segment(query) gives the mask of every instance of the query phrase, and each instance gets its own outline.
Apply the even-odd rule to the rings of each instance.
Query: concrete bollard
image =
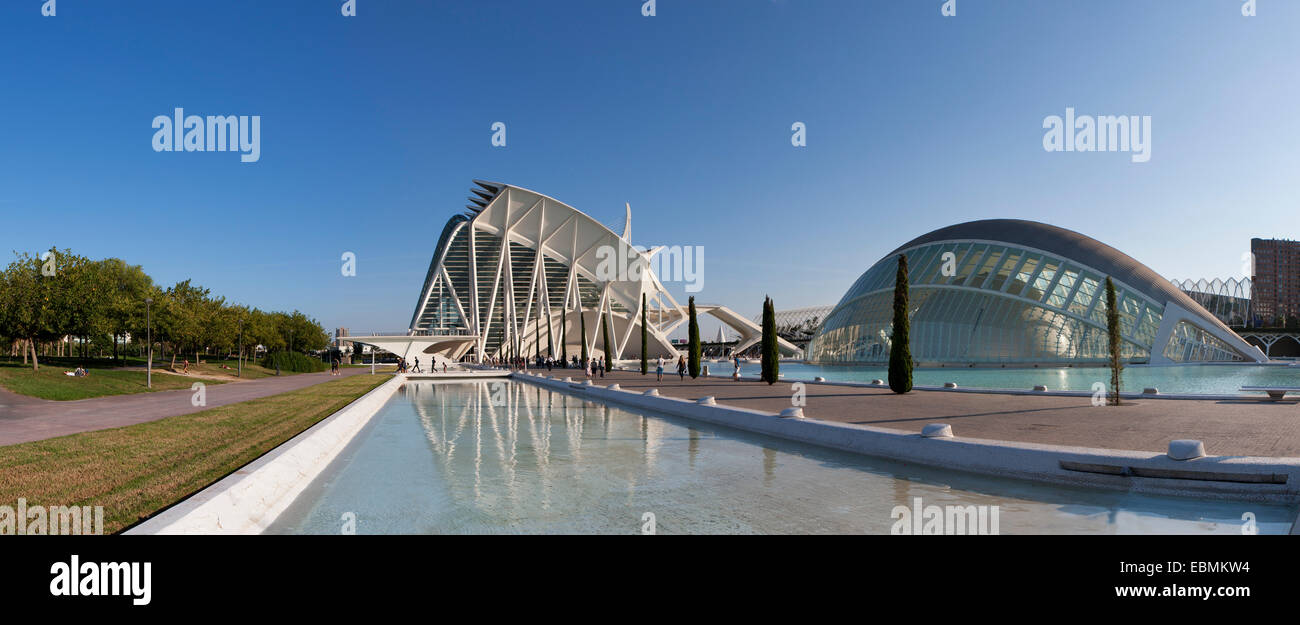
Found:
[[[921,436],[929,438],[951,438],[953,435],[950,424],[935,423],[926,425],[921,432]]]
[[[619,384],[615,383],[614,384],[608,385],[607,388],[609,390],[621,390],[621,386]]]
[[[583,382],[584,387],[585,386],[592,386],[593,384],[592,380],[588,379]]]
[[[781,411],[780,416],[784,418],[804,418],[804,414],[801,407],[790,407],[792,408],[787,408]]]
[[[1047,386],[1043,385],[1036,385],[1033,387],[1033,391],[1040,392],[1045,392],[1048,390]]]
[[[1184,439],[1172,440],[1169,444],[1168,456],[1172,459],[1177,460],[1187,460],[1204,457],[1206,454],[1203,442],[1198,440]]]
[[[873,379],[871,382],[872,385],[876,385],[878,386],[886,384],[883,380],[879,379]]]
[[[1147,387],[1143,389],[1143,394],[1148,395],[1159,395],[1159,390],[1155,387]]]
[[[947,389],[954,389],[958,388],[958,385],[954,382],[946,382],[943,386]]]
[[[697,400],[697,404],[702,405],[711,406],[716,405],[715,397],[711,396],[707,396]]]
[[[659,396],[660,394],[657,388],[653,388],[643,392],[643,396]]]
[[[825,382],[826,380],[824,377],[818,376],[814,378],[815,383],[816,382]]]
[[[572,378],[573,377],[565,377],[563,380],[564,383],[572,383],[574,382]]]

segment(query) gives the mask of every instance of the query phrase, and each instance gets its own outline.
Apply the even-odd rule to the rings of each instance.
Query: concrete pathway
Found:
[[[1073,397],[920,391],[899,396],[885,389],[806,384],[806,403],[805,417],[918,432],[928,423],[949,423],[956,436],[1010,441],[1165,453],[1170,440],[1184,438],[1203,440],[1208,454],[1277,457],[1300,457],[1300,406],[1297,401],[1135,399],[1119,407],[1093,407],[1090,397]],[[728,378],[706,378],[679,380],[675,372],[656,383],[654,374],[611,372],[604,378],[595,377],[593,384],[606,385],[617,382],[626,390],[658,388],[663,395],[691,399],[713,395],[718,402],[776,413],[790,406],[793,393],[790,383],[735,382]],[[548,373],[561,378],[569,376],[580,382],[585,379],[581,370],[567,369]]]
[[[70,401],[45,400],[19,395],[0,387],[0,446],[39,440],[82,432],[132,425],[292,391],[336,379],[327,372],[320,372],[267,378],[207,386],[205,390],[206,406],[192,406],[193,391],[186,389],[110,396]],[[368,373],[370,368],[345,368],[340,369],[343,377]]]

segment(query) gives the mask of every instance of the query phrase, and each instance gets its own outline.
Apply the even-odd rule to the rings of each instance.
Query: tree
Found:
[[[640,361],[642,375],[648,375],[648,357],[647,353],[648,343],[647,313],[646,306],[646,295],[643,291],[641,306],[641,338]]]
[[[71,334],[85,338],[94,332],[96,320],[103,317],[106,291],[96,280],[89,261],[66,250],[51,249],[44,258],[21,252],[4,273],[4,279],[0,293],[0,333],[23,340],[25,353],[31,353],[33,370],[39,370],[37,342],[58,340]]]
[[[910,349],[908,302],[909,298],[908,269],[906,255],[900,254],[897,261],[896,282],[894,290],[893,323],[888,377],[891,390],[900,394],[911,392],[913,384],[913,365]]]
[[[692,378],[696,378],[700,375],[701,345],[694,296],[690,296],[688,303],[689,315],[688,338],[688,373]]]
[[[1120,323],[1115,288],[1112,279],[1108,276],[1105,283],[1106,299],[1106,313],[1108,340],[1109,363],[1111,371],[1111,395],[1109,403],[1116,406],[1120,405],[1120,386],[1122,365]]]
[[[547,339],[548,349],[547,356],[553,359],[555,354],[553,334],[550,303],[548,295],[546,302],[546,309]]]
[[[560,357],[562,362],[564,362],[566,367],[568,366],[567,345],[567,303],[567,301],[562,309],[560,335]]]
[[[770,385],[775,383],[779,377],[779,357],[775,313],[773,300],[769,297],[765,297],[762,314],[762,330],[760,347],[761,357],[761,370],[760,379]]]
[[[581,344],[581,361],[584,367],[589,358],[587,340],[587,335],[585,329],[585,313],[582,308],[581,303],[579,302],[578,310],[580,322]]]
[[[104,329],[112,335],[114,360],[118,358],[118,338],[124,340],[130,334],[136,342],[143,339],[147,332],[141,332],[145,325],[145,310],[144,299],[150,295],[154,289],[152,280],[139,265],[130,265],[120,259],[110,258],[98,262],[98,272],[107,288],[107,304],[105,308]]]
[[[601,316],[600,322],[602,329],[603,352],[607,367],[613,361],[613,353],[612,344],[610,340],[610,315],[608,312]]]

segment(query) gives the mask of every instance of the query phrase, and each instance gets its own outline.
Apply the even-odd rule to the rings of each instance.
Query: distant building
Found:
[[[1252,238],[1251,249],[1254,260],[1254,276],[1252,282],[1252,306],[1254,314],[1264,325],[1273,325],[1279,317],[1300,317],[1300,242],[1288,240]]]
[[[334,347],[338,349],[341,345],[340,338],[349,336],[349,332],[347,328],[339,327],[335,329],[334,335],[335,333]]]
[[[1222,322],[1230,326],[1236,327],[1261,325],[1260,320],[1255,317],[1251,309],[1251,280],[1247,278],[1229,278],[1225,280],[1216,278],[1212,280],[1170,280],[1173,284]]]

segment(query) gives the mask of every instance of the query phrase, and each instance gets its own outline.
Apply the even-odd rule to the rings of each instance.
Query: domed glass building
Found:
[[[808,361],[826,364],[879,364],[888,362],[892,329],[892,306],[898,255],[906,255],[909,268],[911,354],[919,365],[1049,365],[1104,364],[1108,358],[1104,282],[1109,275],[1116,285],[1124,360],[1133,363],[1266,361],[1266,357],[1166,279],[1122,252],[1077,232],[1033,221],[997,219],[968,222],[936,230],[905,243],[869,268],[843,296],[809,344]]]

